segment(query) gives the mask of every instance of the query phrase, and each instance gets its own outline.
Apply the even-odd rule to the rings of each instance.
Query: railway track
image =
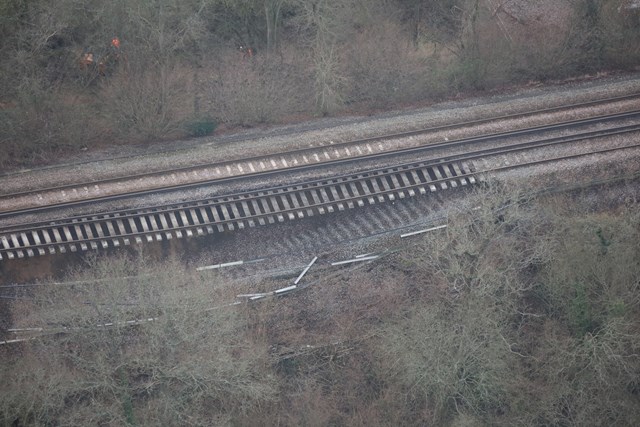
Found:
[[[486,169],[478,168],[479,160],[489,157],[507,155],[572,142],[607,136],[629,134],[640,131],[640,125],[635,124],[606,130],[592,131],[570,136],[547,138],[501,147],[486,148],[459,154],[363,171],[356,173],[227,195],[185,203],[150,207],[142,209],[127,209],[92,215],[79,216],[7,228],[0,230],[0,259],[24,258],[39,255],[83,251],[93,249],[125,246],[134,243],[150,242],[223,232],[318,215],[420,195],[425,195],[453,188],[469,186],[482,182],[487,173],[529,165],[587,155],[594,152],[562,156],[550,159],[528,161],[518,165],[508,165]],[[620,148],[607,148],[595,151],[601,153],[638,147],[634,145]]]
[[[297,150],[281,153],[218,163],[205,163],[193,166],[134,174],[86,182],[18,191],[11,191],[0,195],[0,217],[23,213],[35,207],[46,209],[79,203],[106,200],[125,194],[131,196],[203,185],[243,176],[250,177],[330,163],[391,155],[397,152],[395,147],[385,141],[404,140],[410,150],[412,144],[411,140],[445,130],[458,129],[498,121],[556,113],[567,110],[636,101],[640,94],[631,94],[626,96],[596,100],[587,103],[567,105],[496,117],[422,129],[370,138]],[[551,125],[538,126],[446,142],[438,142],[427,145],[433,149],[446,148],[533,134],[537,132],[558,130],[615,120],[640,115],[636,108],[622,113],[608,114],[555,123]]]
[[[351,164],[355,161],[388,159],[403,155],[425,156],[429,153],[439,150],[467,150],[467,148],[485,143],[493,143],[510,138],[523,137],[538,133],[579,128],[585,126],[608,123],[640,117],[640,110],[626,112],[606,115],[530,128],[491,134],[457,140],[447,141],[389,151],[385,149],[382,143],[378,142],[379,152],[372,148],[373,141],[365,140],[358,142],[358,151],[361,155],[352,157],[341,155],[336,148],[332,157],[326,149],[321,149],[326,161],[320,160],[320,155],[315,151],[313,157],[298,152],[294,154],[301,156],[299,161],[294,157],[289,160],[280,155],[282,167],[280,169],[274,159],[271,160],[272,169],[267,168],[262,171],[256,171],[250,160],[246,160],[250,167],[238,165],[239,170],[249,169],[255,171],[239,176],[235,175],[225,176],[221,171],[220,165],[215,167],[216,172],[208,171],[221,176],[217,178],[203,179],[203,172],[199,174],[200,178],[188,179],[188,174],[184,171],[186,183],[178,184],[165,183],[160,179],[161,188],[157,188],[129,191],[124,193],[104,196],[89,196],[86,189],[87,197],[76,200],[44,203],[45,198],[39,197],[43,201],[42,205],[29,205],[12,209],[0,209],[0,218],[41,211],[47,211],[58,208],[84,205],[92,203],[118,200],[145,195],[184,190],[205,186],[214,183],[221,183],[241,178],[270,177],[285,171],[299,171],[312,169],[325,165],[336,166],[342,164]],[[261,168],[265,163],[260,161]],[[351,153],[347,147],[345,151]],[[75,194],[80,193],[74,190]]]

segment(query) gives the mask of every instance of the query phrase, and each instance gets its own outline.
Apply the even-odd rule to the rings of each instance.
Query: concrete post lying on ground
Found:
[[[438,226],[427,229],[417,231],[409,233],[403,234],[402,233],[401,238],[403,238],[416,235],[421,234],[440,229],[446,228],[448,225],[444,225]]]
[[[297,285],[301,279],[307,272],[313,264],[317,261],[318,257],[317,256],[313,258],[313,259],[302,272],[294,282],[295,285]]]

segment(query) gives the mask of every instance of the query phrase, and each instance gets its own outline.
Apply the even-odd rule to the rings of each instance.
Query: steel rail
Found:
[[[517,136],[527,135],[540,132],[564,129],[590,124],[607,122],[640,116],[640,110],[592,117],[585,119],[580,119],[529,128],[455,140],[396,150],[364,155],[354,158],[344,158],[316,164],[308,164],[286,168],[287,172],[299,171],[316,168],[351,163],[355,161],[382,159],[405,154],[421,153],[438,149],[462,146],[473,143],[487,142]],[[0,218],[51,210],[65,207],[82,206],[90,203],[120,200],[141,195],[162,193],[179,190],[196,188],[208,185],[212,183],[222,183],[234,180],[268,176],[281,173],[284,169],[279,169],[245,174],[240,176],[233,176],[194,182],[186,184],[170,185],[159,188],[142,190],[120,194],[90,198],[79,200],[5,211],[0,213]],[[8,198],[8,196],[0,196],[0,201],[4,197]],[[397,134],[406,136],[409,134]],[[40,192],[35,190],[34,194]]]

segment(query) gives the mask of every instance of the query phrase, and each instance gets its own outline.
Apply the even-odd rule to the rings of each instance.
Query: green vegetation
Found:
[[[495,188],[478,190],[467,206],[448,218],[448,228],[410,239],[396,252],[370,264],[324,272],[316,285],[286,297],[246,305],[222,307],[238,294],[214,274],[199,275],[171,260],[160,264],[140,257],[90,260],[88,268],[70,274],[69,280],[101,280],[97,282],[42,286],[13,303],[12,317],[16,327],[44,327],[52,332],[30,342],[1,349],[0,419],[3,424],[34,425],[443,425],[606,425],[635,426],[640,419],[640,211],[634,201],[611,212],[587,213],[569,197],[556,195],[526,200],[511,191]],[[154,319],[132,326],[122,322],[136,319]],[[265,281],[262,286],[269,290],[283,283]]]
[[[242,126],[289,121],[293,117],[392,108],[397,105],[455,95],[461,91],[486,89],[513,83],[561,78],[612,69],[631,69],[640,63],[640,12],[620,8],[621,0],[588,0],[535,2],[526,8],[553,7],[553,13],[538,12],[512,15],[509,4],[495,10],[496,2],[473,0],[424,1],[420,0],[182,0],[125,1],[71,0],[1,0],[0,13],[0,168],[38,163],[74,149],[110,144],[205,135],[214,132],[209,123]],[[251,48],[252,56],[237,49],[240,45]],[[212,119],[205,127],[203,116]]]
[[[192,121],[186,124],[187,135],[193,137],[200,137],[209,135],[213,133],[217,125],[214,119],[208,118],[203,118]]]

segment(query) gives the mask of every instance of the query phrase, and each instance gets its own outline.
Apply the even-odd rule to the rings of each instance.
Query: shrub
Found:
[[[301,62],[294,61],[295,51],[289,54],[285,50],[282,57],[259,55],[249,58],[229,55],[228,61],[219,65],[218,73],[209,77],[205,85],[209,88],[205,92],[208,113],[226,123],[246,126],[262,123],[273,123],[281,121],[287,116],[312,110],[312,96],[308,75]]]
[[[206,136],[212,134],[215,130],[217,126],[217,123],[214,119],[207,117],[204,118],[196,119],[186,123],[185,128],[188,136],[193,137],[199,137]]]
[[[414,48],[404,41],[405,36],[399,27],[389,22],[372,29],[367,29],[356,35],[345,57],[346,62],[345,66],[349,84],[348,100],[352,102],[364,102],[376,108],[387,107],[392,103],[403,101],[413,101],[428,94],[428,86],[422,85],[430,71],[417,56],[412,55]]]
[[[102,132],[97,118],[91,104],[87,105],[82,97],[74,97],[64,87],[47,85],[45,81],[37,77],[25,76],[16,90],[17,96],[16,100],[0,111],[0,141],[3,147],[0,154],[0,164],[25,165],[37,163],[51,159],[54,154],[69,148],[79,148],[99,139]]]
[[[101,111],[115,133],[121,136],[137,140],[149,140],[176,137],[182,133],[184,120],[193,114],[193,98],[190,90],[191,74],[174,64],[155,64],[151,62],[142,61],[127,67],[122,67],[102,83],[98,95]]]

